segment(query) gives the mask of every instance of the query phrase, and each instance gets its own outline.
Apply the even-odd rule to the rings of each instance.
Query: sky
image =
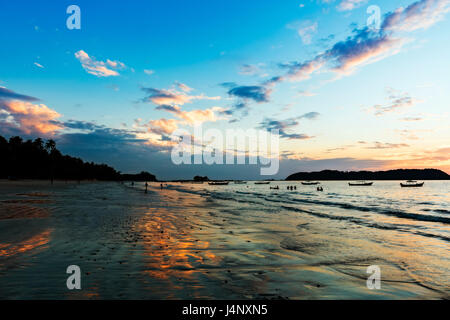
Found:
[[[161,179],[189,179],[198,174],[215,179],[261,179],[260,164],[174,164],[170,155],[177,141],[171,140],[181,128],[192,134],[195,126],[201,126],[204,131],[216,129],[224,133],[228,130],[254,129],[269,133],[273,128],[279,132],[279,172],[272,178],[283,178],[295,172],[329,169],[346,170],[385,170],[399,168],[436,168],[450,173],[450,127],[449,98],[450,0],[387,1],[345,0],[256,1],[252,0],[130,1],[16,1],[0,2],[0,136],[54,139],[62,152],[89,161],[106,163],[123,172],[149,171]],[[77,5],[81,14],[74,19],[74,11],[67,12],[69,5]],[[80,29],[68,29],[67,20],[80,22]],[[194,141],[200,141],[201,137],[193,135]]]

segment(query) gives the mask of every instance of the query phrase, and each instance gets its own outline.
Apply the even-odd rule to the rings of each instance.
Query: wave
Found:
[[[291,207],[287,206],[282,206],[282,208],[288,210],[296,212],[304,213],[321,218],[324,218],[334,220],[346,221],[354,223],[360,225],[368,227],[373,228],[384,230],[394,230],[402,232],[411,232],[398,225],[389,224],[385,223],[375,223],[367,221],[363,219],[353,217],[332,215],[328,214],[315,212],[298,208]],[[444,236],[417,231],[413,231],[413,233],[422,236],[434,238],[450,242],[450,238]]]

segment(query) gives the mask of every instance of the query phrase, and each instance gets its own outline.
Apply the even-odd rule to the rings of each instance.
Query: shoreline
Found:
[[[328,226],[324,227],[322,220],[303,216],[284,210],[275,215],[250,202],[237,207],[229,200],[198,194],[180,192],[169,187],[159,191],[159,183],[152,184],[148,194],[144,194],[142,182],[133,187],[112,182],[98,183],[45,185],[20,183],[14,186],[7,195],[1,192],[0,205],[9,200],[48,200],[48,202],[29,202],[14,204],[48,210],[48,216],[0,220],[0,297],[6,299],[262,299],[391,299],[438,298],[442,295],[405,278],[400,269],[387,260],[365,254],[346,256],[344,248],[349,245],[365,247],[369,244],[354,242],[348,238],[331,234]],[[383,283],[383,292],[369,291],[365,286],[365,268],[372,263],[382,264],[386,274],[401,280]],[[83,273],[83,291],[69,292],[64,286],[66,277],[65,270],[69,264],[79,264]],[[343,250],[344,255],[333,257],[329,252]],[[370,244],[367,248],[374,251],[377,244]]]

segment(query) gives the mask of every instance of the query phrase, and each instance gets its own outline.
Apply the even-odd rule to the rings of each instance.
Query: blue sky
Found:
[[[205,128],[236,129],[241,128],[278,129],[282,132],[280,146],[281,158],[280,179],[293,172],[326,169],[372,169],[437,167],[450,172],[448,93],[450,89],[448,52],[450,23],[448,19],[450,0],[386,1],[346,0],[264,1],[97,1],[9,1],[0,3],[0,36],[2,40],[0,55],[0,135],[55,138],[63,152],[90,160],[108,163],[125,172],[147,170],[164,179],[191,178],[193,174],[206,172],[214,178],[259,178],[257,166],[174,166],[170,161],[170,146],[166,140],[176,128],[190,128],[196,120]],[[66,28],[67,6],[77,4],[81,10],[81,30],[70,30]],[[367,28],[367,8],[375,4],[380,10],[381,30]]]

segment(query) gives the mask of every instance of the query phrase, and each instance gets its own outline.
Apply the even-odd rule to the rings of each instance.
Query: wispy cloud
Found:
[[[316,112],[309,112],[297,117],[292,118],[284,120],[279,120],[268,118],[264,119],[264,121],[260,123],[259,128],[264,129],[270,132],[272,130],[278,130],[280,137],[285,138],[291,140],[304,140],[313,138],[314,137],[301,133],[296,133],[291,131],[299,125],[299,120],[303,119],[307,119],[312,120],[318,118],[320,114]]]
[[[405,8],[401,7],[390,13],[386,16],[382,24],[382,29],[386,31],[404,31],[409,32],[420,29],[426,29],[443,19],[444,15],[450,11],[450,0],[422,0],[414,3]]]
[[[296,22],[292,23],[287,26],[289,29],[293,29],[297,31],[297,33],[300,37],[301,38],[303,43],[308,45],[311,44],[313,36],[317,33],[318,29],[318,22],[304,21],[302,22]]]
[[[40,64],[36,62],[34,62],[34,65],[38,67],[38,68],[45,69],[43,68],[45,67]]]
[[[400,143],[384,143],[376,141],[372,145],[365,147],[368,149],[392,149],[405,148],[410,146],[408,144]]]
[[[119,74],[117,71],[125,68],[125,64],[121,62],[117,61],[112,61],[108,59],[106,62],[98,61],[94,58],[89,56],[85,51],[81,50],[75,53],[75,57],[79,60],[82,66],[88,73],[98,77],[103,77],[118,76]]]
[[[338,8],[338,10],[343,11],[349,11],[355,9],[359,7],[363,4],[367,2],[367,0],[343,0],[339,3]]]
[[[177,117],[185,121],[186,124],[193,125],[199,124],[205,122],[214,122],[224,118],[220,115],[225,115],[225,109],[218,107],[214,107],[202,110],[198,109],[199,110],[183,111],[179,106],[165,105],[159,105],[156,109],[165,111],[169,112],[173,114]]]
[[[294,62],[280,64],[280,67],[287,69],[287,74],[278,77],[279,80],[303,81],[309,79],[313,73],[318,72],[325,67],[330,71],[343,75],[347,75],[353,72],[359,67],[375,62],[400,52],[401,48],[410,40],[399,36],[395,36],[395,33],[399,31],[409,32],[430,27],[443,18],[444,14],[450,10],[450,0],[420,0],[405,8],[399,8],[394,11],[387,14],[384,19],[379,30],[366,27],[359,29],[354,29],[351,36],[344,40],[338,42],[323,52],[318,54],[313,58],[303,62],[294,61]],[[340,3],[346,8],[354,7],[359,1],[344,1]]]
[[[395,90],[391,88],[387,88],[387,92],[388,94],[387,98],[388,102],[384,105],[379,104],[375,105],[368,110],[372,111],[376,116],[380,116],[392,112],[400,110],[414,106],[417,103],[421,102],[421,100],[411,97],[408,93],[404,92],[400,92]]]
[[[151,102],[157,105],[183,105],[191,102],[194,100],[219,100],[222,98],[218,96],[214,97],[209,97],[203,94],[197,95],[190,95],[183,91],[179,91],[172,89],[165,89],[147,88],[143,87],[142,90],[148,95],[141,101],[146,102]],[[190,88],[184,85],[184,90]]]
[[[1,99],[8,100],[13,99],[30,102],[39,101],[39,99],[34,97],[17,93],[4,87],[1,87],[0,85],[0,101]]]

